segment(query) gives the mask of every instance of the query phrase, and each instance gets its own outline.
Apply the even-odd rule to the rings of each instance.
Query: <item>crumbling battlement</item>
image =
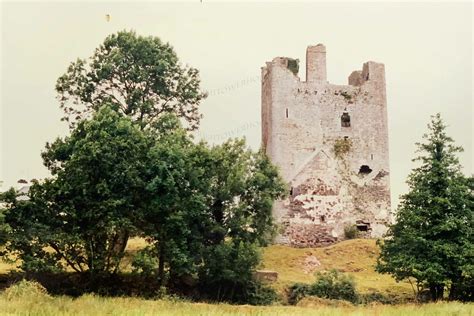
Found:
[[[278,241],[296,246],[311,246],[331,243],[344,238],[344,226],[355,225],[367,236],[381,236],[386,230],[386,225],[391,221],[390,202],[387,119],[384,65],[371,61],[364,63],[362,70],[353,71],[348,78],[348,85],[336,85],[328,82],[326,72],[326,48],[321,44],[306,48],[306,82],[298,77],[298,60],[279,56],[262,67],[262,141],[267,154],[280,169],[283,177],[290,185],[289,199],[277,201],[274,207],[274,215],[282,230]]]

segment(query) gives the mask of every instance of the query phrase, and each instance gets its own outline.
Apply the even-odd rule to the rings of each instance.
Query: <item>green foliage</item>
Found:
[[[158,260],[156,254],[156,249],[152,247],[147,247],[142,249],[137,252],[133,258],[131,265],[132,265],[132,273],[141,275],[146,277],[150,277],[156,273],[158,266]]]
[[[359,237],[359,230],[358,230],[356,225],[348,225],[344,227],[344,235],[346,239],[354,239]]]
[[[209,230],[205,237],[208,244],[215,245],[220,243],[226,238],[230,238],[236,241],[241,241],[253,243],[257,242],[261,245],[265,245],[272,240],[276,230],[274,225],[271,211],[274,200],[281,197],[287,192],[286,185],[279,175],[277,169],[271,163],[263,151],[254,153],[247,149],[244,140],[230,140],[220,145],[212,148],[210,154],[211,161],[207,173],[209,177],[211,198],[209,202]]]
[[[7,192],[3,193],[0,192],[0,246],[4,246],[7,242],[10,229],[9,225],[6,223],[5,218],[7,210],[3,204],[6,202],[8,193]],[[0,255],[2,254],[0,250]]]
[[[214,300],[257,305],[265,305],[270,304],[276,300],[277,296],[274,290],[253,279],[253,273],[260,260],[260,254],[257,246],[249,243],[226,241],[218,245],[208,247],[205,252],[203,265],[199,272],[200,289],[202,294],[206,298]]]
[[[146,237],[153,247],[138,253],[133,261],[133,272],[158,278],[158,287],[179,284],[179,280],[199,277],[200,284],[212,285],[206,295],[218,299],[243,302],[262,302],[270,300],[272,292],[251,279],[259,259],[257,247],[268,244],[275,232],[271,210],[273,201],[287,192],[286,185],[263,151],[253,152],[247,147],[244,140],[230,140],[221,145],[211,147],[205,143],[195,143],[187,130],[197,128],[200,118],[197,109],[204,96],[199,89],[198,70],[181,66],[172,48],[155,37],[141,37],[132,32],[120,32],[108,37],[89,60],[78,60],[70,65],[66,73],[58,79],[56,87],[61,106],[72,129],[70,136],[47,145],[42,157],[53,177],[32,185],[26,199],[18,199],[14,190],[7,197],[5,221],[11,229],[6,250],[20,260],[22,270],[30,272],[60,272],[69,268],[79,273],[88,275],[93,284],[117,275],[129,236],[137,235]],[[182,126],[181,121],[186,121],[188,129]]]
[[[306,296],[316,296],[322,298],[328,299],[345,300],[353,303],[357,303],[359,298],[356,289],[354,280],[350,276],[339,273],[337,270],[332,270],[327,272],[320,272],[316,273],[316,281],[312,284],[303,284],[299,283],[295,284],[289,288],[289,292],[288,299],[291,304],[296,304],[301,299]]]
[[[147,154],[147,166],[145,175],[146,187],[141,197],[146,206],[140,220],[141,231],[154,241],[159,264],[158,269],[158,276],[164,285],[165,269],[169,269],[170,274],[176,277],[195,272],[195,262],[194,255],[199,253],[201,235],[200,231],[206,208],[208,184],[205,174],[206,170],[201,161],[206,156],[207,148],[202,144],[194,145],[185,130],[181,128],[178,119],[171,115],[165,115],[158,123],[154,125],[156,132],[152,134],[155,142]]]
[[[266,245],[272,238],[275,230],[271,212],[273,201],[287,191],[284,182],[279,176],[277,170],[270,162],[263,152],[254,153],[247,148],[243,140],[230,140],[221,145],[210,147],[203,143],[193,144],[179,124],[165,121],[157,128],[160,132],[156,145],[151,149],[151,163],[148,168],[149,176],[146,199],[150,200],[150,206],[144,215],[142,228],[156,243],[159,260],[159,277],[164,283],[165,269],[173,281],[182,277],[199,274],[199,284],[208,284],[206,294],[215,299],[240,300],[247,295],[252,273],[259,260],[256,250],[256,245]],[[222,281],[218,286],[214,278]]]
[[[461,172],[456,154],[463,149],[454,145],[453,139],[446,135],[445,126],[439,114],[432,117],[431,123],[428,125],[429,133],[424,135],[425,143],[417,143],[419,156],[413,161],[420,162],[420,166],[414,169],[408,177],[409,192],[402,197],[397,213],[397,222],[389,228],[386,241],[380,242],[381,252],[377,267],[378,272],[391,274],[398,280],[415,278],[418,292],[426,287],[430,292],[432,300],[443,299],[444,290],[448,288],[450,299],[472,300],[473,285],[474,239],[473,229],[474,221],[472,179],[466,179]]]
[[[78,59],[70,64],[65,74],[57,80],[56,89],[61,106],[65,113],[64,120],[69,121],[71,128],[80,121],[99,109],[102,104],[107,103],[114,104],[116,109],[121,113],[132,118],[143,127],[148,126],[164,113],[173,113],[187,121],[191,129],[197,128],[201,116],[198,112],[198,106],[205,96],[200,90],[200,83],[199,74],[196,69],[182,66],[179,62],[178,58],[172,47],[168,43],[164,43],[157,37],[148,37],[140,36],[132,31],[122,31],[108,36],[89,59]]]
[[[252,273],[259,261],[257,246],[264,245],[270,241],[274,232],[271,209],[273,201],[287,191],[283,181],[264,153],[250,151],[243,140],[230,140],[222,145],[211,147],[204,143],[194,143],[175,115],[166,114],[153,124],[152,129],[144,131],[109,106],[104,106],[89,121],[82,121],[69,137],[48,144],[43,156],[45,164],[55,177],[33,185],[26,200],[18,200],[12,191],[7,218],[14,237],[8,246],[10,253],[21,259],[23,270],[33,272],[46,271],[55,272],[64,270],[66,265],[78,272],[86,272],[95,279],[101,274],[117,274],[129,235],[136,234],[146,236],[154,247],[138,253],[133,262],[134,270],[145,276],[156,275],[162,287],[170,280],[175,284],[184,278],[199,278],[199,283],[216,285],[221,282],[218,296],[211,289],[206,294],[213,298],[233,301],[258,300],[260,293],[268,293],[252,280]]]
[[[288,58],[287,64],[287,68],[295,75],[298,75],[299,67],[299,61],[298,59],[294,59]]]
[[[252,273],[260,260],[258,248],[254,245],[242,242],[225,241],[219,244],[207,247],[203,256],[204,262],[199,272],[199,276],[201,291],[212,299],[220,301],[243,302],[248,301],[249,289],[253,288]]]
[[[209,149],[208,164],[205,169],[209,185],[207,193],[209,200],[207,201],[206,214],[201,222],[205,227],[201,233],[203,246],[202,256],[203,264],[199,270],[199,281],[209,296],[215,299],[237,302],[243,302],[249,299],[251,293],[260,288],[252,279],[252,273],[259,261],[257,246],[265,245],[272,240],[276,230],[272,216],[272,209],[273,201],[287,192],[286,185],[279,176],[277,170],[270,162],[267,156],[261,151],[254,153],[247,149],[243,140],[229,140],[223,144]]]
[[[346,101],[348,101],[352,100],[352,95],[351,95],[345,91],[340,91],[340,95],[342,95]]]
[[[317,296],[323,298],[345,300],[349,301],[354,303],[357,302],[358,296],[356,291],[355,284],[354,280],[350,276],[340,273],[336,270],[332,270],[328,272],[318,272],[316,275],[317,281],[311,285],[309,295]]]
[[[348,139],[344,138],[343,139],[339,139],[335,140],[334,147],[333,149],[336,156],[336,157],[341,158],[347,153],[351,150],[352,145],[352,141]]]
[[[45,164],[55,177],[41,182],[35,182],[30,188],[27,200],[10,199],[7,221],[12,231],[8,249],[21,260],[23,271],[54,271],[63,270],[65,264],[77,272],[87,271],[91,274],[117,272],[130,232],[134,230],[133,223],[142,202],[140,195],[144,186],[142,175],[145,166],[144,161],[149,145],[144,133],[127,118],[123,117],[108,106],[104,106],[88,121],[82,121],[69,137],[47,144],[46,151],[42,154]],[[53,251],[45,251],[47,246]]]
[[[295,283],[288,288],[288,303],[293,304],[291,305],[296,305],[300,300],[309,295],[311,286],[310,284],[302,283]]]
[[[241,302],[242,303],[253,305],[270,305],[274,303],[279,299],[278,295],[275,290],[271,287],[256,281],[253,281],[248,283],[246,291],[246,294]]]

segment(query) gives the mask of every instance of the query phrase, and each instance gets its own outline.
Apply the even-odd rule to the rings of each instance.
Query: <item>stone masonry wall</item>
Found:
[[[300,247],[324,245],[344,239],[344,226],[356,225],[366,237],[379,237],[386,231],[386,225],[391,222],[387,116],[385,86],[385,73],[383,64],[372,62],[365,63],[361,71],[354,71],[349,77],[349,85],[334,85],[326,81],[326,48],[321,44],[307,48],[306,82],[302,80],[289,69],[289,58],[277,57],[262,67],[262,141],[268,155],[279,168],[283,177],[291,187],[288,198],[275,203],[273,215],[282,228],[277,242]]]

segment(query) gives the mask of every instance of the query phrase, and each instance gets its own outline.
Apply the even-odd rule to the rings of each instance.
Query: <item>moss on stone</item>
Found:
[[[334,144],[334,152],[336,156],[336,157],[340,158],[351,150],[352,144],[351,140],[345,138],[343,139],[337,139]]]
[[[344,98],[344,99],[348,101],[352,100],[352,95],[351,95],[348,93],[344,91],[341,91],[340,93]]]

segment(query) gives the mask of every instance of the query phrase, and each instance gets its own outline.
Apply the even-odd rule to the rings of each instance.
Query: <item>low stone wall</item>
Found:
[[[274,271],[266,270],[258,270],[254,272],[253,276],[254,280],[262,282],[273,282],[277,281],[278,277],[278,272]]]

